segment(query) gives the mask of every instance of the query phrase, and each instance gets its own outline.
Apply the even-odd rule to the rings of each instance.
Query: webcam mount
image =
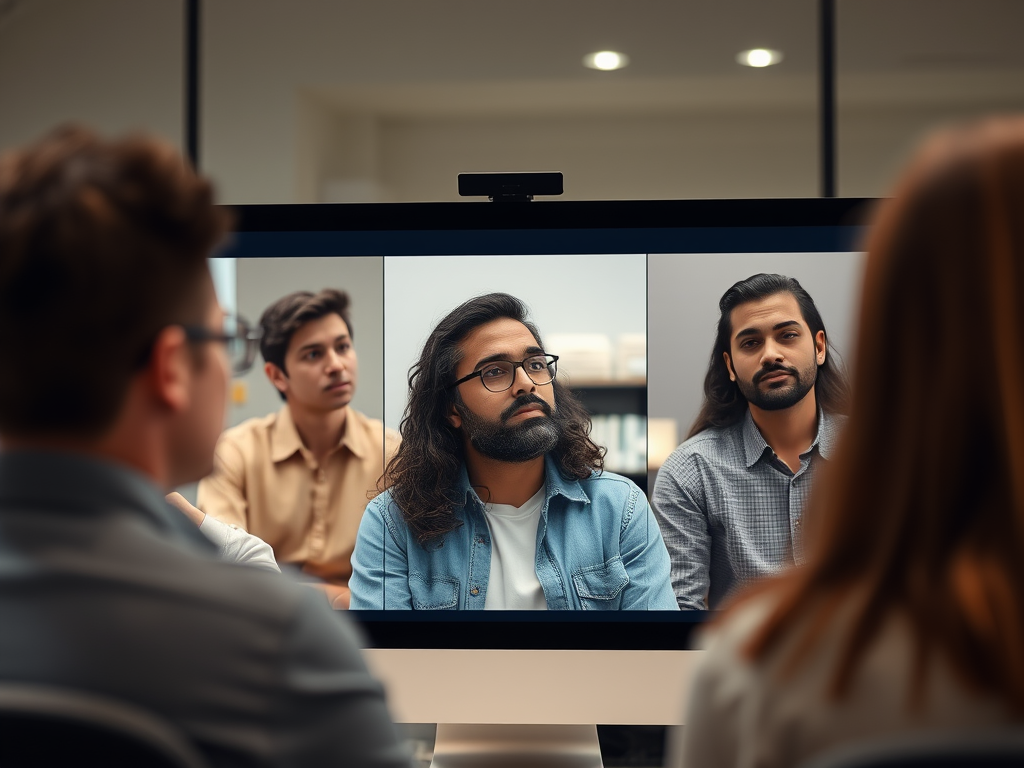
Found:
[[[486,196],[493,202],[532,202],[534,195],[561,195],[563,191],[563,174],[559,172],[507,172],[503,173],[459,173],[458,178],[459,196]]]

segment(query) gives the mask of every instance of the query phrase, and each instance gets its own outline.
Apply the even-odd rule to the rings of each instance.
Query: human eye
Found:
[[[482,378],[493,379],[499,378],[507,374],[505,367],[498,365],[488,365],[479,370]]]
[[[303,359],[310,361],[314,361],[319,359],[322,355],[321,351],[316,349],[312,349],[307,351],[303,357]]]
[[[352,346],[349,342],[344,342],[336,345],[336,352],[343,355],[348,353],[352,348]]]
[[[548,366],[548,360],[544,357],[535,357],[529,359],[524,363],[527,367],[529,371],[538,372],[545,370]]]
[[[749,338],[742,341],[739,345],[741,349],[753,349],[760,343],[758,339]]]

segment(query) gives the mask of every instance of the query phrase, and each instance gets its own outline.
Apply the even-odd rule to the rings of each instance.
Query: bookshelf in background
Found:
[[[578,396],[592,416],[593,422],[592,440],[606,448],[605,469],[626,476],[647,493],[647,384],[644,376],[625,379],[595,379],[571,378],[565,384]]]

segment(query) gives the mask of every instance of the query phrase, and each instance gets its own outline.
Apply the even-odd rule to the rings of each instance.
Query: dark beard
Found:
[[[816,365],[811,369],[802,373],[795,368],[777,365],[759,370],[750,382],[736,381],[740,391],[749,403],[765,411],[774,411],[787,409],[799,403],[812,389],[816,381],[817,369]],[[784,371],[793,375],[794,383],[764,390],[759,386],[760,380],[768,374],[777,371]]]
[[[462,420],[462,430],[477,451],[490,459],[510,463],[522,463],[546,454],[555,449],[562,436],[565,427],[559,412],[539,397],[532,394],[526,394],[516,399],[501,415],[498,422],[490,422],[476,415],[458,401],[455,406]],[[520,423],[508,426],[506,422],[521,408],[529,404],[539,404],[544,412],[544,416],[529,418]]]

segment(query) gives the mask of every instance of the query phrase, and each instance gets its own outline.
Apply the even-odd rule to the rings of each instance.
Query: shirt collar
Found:
[[[163,492],[144,474],[127,466],[78,453],[36,450],[0,451],[0,505],[30,504],[33,508],[85,515],[124,510],[140,515],[156,527],[208,550],[213,550],[213,545],[186,516],[166,502]]]
[[[819,411],[818,430],[817,435],[812,447],[817,446],[820,455],[826,460],[830,459],[836,447],[843,418]]]
[[[287,403],[278,412],[271,438],[271,458],[274,463],[285,461],[297,452],[302,453],[305,449]],[[371,448],[368,444],[368,437],[353,423],[355,413],[349,406],[345,406],[346,414],[342,435],[337,447],[346,446],[357,458],[365,458]]]
[[[746,466],[750,468],[768,452],[772,450],[763,437],[755,423],[748,407],[745,413],[742,425],[742,435]],[[817,421],[818,425],[815,437],[807,453],[817,447],[818,451],[822,458],[828,460],[833,452],[838,435],[839,425],[835,416],[825,413],[819,408]]]
[[[297,452],[301,452],[304,447],[290,412],[287,402],[278,412],[271,435],[271,460],[276,463],[286,460]]]
[[[363,423],[356,423],[362,416],[347,405],[343,433],[339,445],[346,447],[358,458],[362,459],[367,457],[374,448],[366,430],[361,428]],[[377,451],[381,450],[382,446],[377,446]]]
[[[567,479],[563,477],[553,456],[549,453],[545,457],[545,498],[546,502],[543,508],[545,514],[550,500],[556,496],[562,496],[570,500],[589,504],[590,500],[579,481],[573,478]],[[457,498],[466,500],[467,505],[471,499],[483,504],[475,490],[470,486],[467,468],[463,461],[457,493]]]

